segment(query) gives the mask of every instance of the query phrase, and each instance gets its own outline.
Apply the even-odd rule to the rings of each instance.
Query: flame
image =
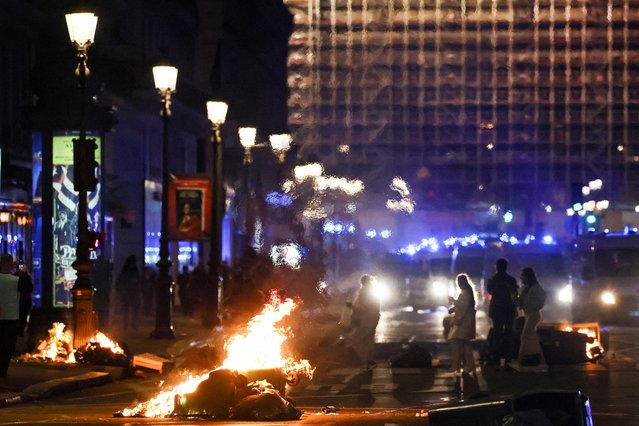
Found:
[[[290,334],[290,329],[275,326],[285,317],[290,315],[297,306],[295,302],[289,298],[283,301],[274,289],[270,295],[270,299],[261,312],[250,320],[245,333],[231,336],[226,343],[225,348],[227,356],[221,367],[239,371],[280,368],[284,370],[286,374],[300,373],[312,378],[314,370],[306,360],[297,361],[290,357],[286,357],[283,353],[283,346]]]
[[[603,354],[604,350],[599,340],[598,331],[597,327],[593,328],[575,325],[578,327],[577,330],[578,333],[584,334],[589,338],[585,346],[586,356],[590,359],[599,358]],[[562,329],[562,331],[570,332],[574,331],[573,327],[569,325],[565,325]]]
[[[298,360],[284,353],[283,345],[291,334],[290,329],[275,326],[285,317],[290,315],[297,305],[291,298],[282,300],[277,291],[272,289],[268,302],[260,313],[253,317],[247,325],[245,332],[231,336],[226,342],[225,349],[227,356],[219,368],[231,369],[240,371],[270,369],[280,369],[286,376],[304,375],[312,379],[315,369],[307,360]],[[191,375],[183,382],[171,388],[161,392],[150,400],[139,404],[133,408],[122,410],[122,416],[166,417],[172,414],[175,408],[175,397],[194,392],[200,383],[208,378],[209,373],[201,375]]]
[[[151,417],[167,417],[175,410],[175,396],[194,392],[202,381],[208,379],[209,373],[201,375],[191,375],[184,381],[168,389],[163,391],[148,401],[141,403],[130,409],[124,409],[121,414],[126,417],[138,416]]]
[[[125,353],[123,349],[118,345],[118,343],[110,339],[103,333],[98,331],[95,336],[90,339],[89,344],[96,343],[102,348],[111,350],[112,353],[116,354],[120,354],[124,355]]]
[[[55,362],[74,363],[76,362],[72,345],[73,336],[69,330],[65,330],[66,326],[64,323],[57,322],[48,330],[49,336],[46,340],[41,340],[35,352],[30,354],[26,354],[22,356],[22,360],[33,359],[44,361]]]
[[[59,322],[55,322],[50,330],[48,330],[49,336],[46,340],[41,340],[35,352],[30,354],[24,354],[21,359],[26,360],[31,359],[52,362],[76,363],[75,352],[77,351],[72,348],[73,336],[71,331],[66,329],[66,324]],[[102,348],[109,349],[113,353],[117,355],[125,355],[124,351],[117,343],[110,339],[104,334],[98,331],[90,340],[87,346],[96,343]]]

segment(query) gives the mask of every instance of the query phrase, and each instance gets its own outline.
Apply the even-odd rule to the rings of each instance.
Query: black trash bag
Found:
[[[200,383],[194,392],[184,395],[174,414],[178,416],[184,416],[195,415],[211,417],[218,419],[227,419],[229,416],[229,411],[234,403],[237,382],[246,382],[246,378],[233,371],[225,369],[219,369],[211,372],[208,378]]]
[[[268,421],[275,421],[296,420],[300,419],[302,415],[302,411],[297,409],[290,401],[283,398],[275,390],[267,390],[257,395],[250,395],[240,400],[231,410],[231,418],[235,420]]]
[[[125,353],[119,353],[117,354],[111,351],[111,349],[102,347],[96,342],[89,342],[85,346],[78,348],[75,354],[76,361],[80,364],[105,365],[108,366],[127,367],[130,365],[131,357],[127,355],[128,351],[124,348]]]
[[[401,353],[398,357],[391,361],[391,368],[432,368],[432,354],[426,349],[416,344],[410,344],[407,351]]]

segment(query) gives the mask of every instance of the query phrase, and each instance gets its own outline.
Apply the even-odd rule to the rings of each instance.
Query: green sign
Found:
[[[52,163],[60,165],[73,165],[73,139],[77,139],[77,136],[53,136],[53,146]],[[101,162],[100,154],[101,150],[101,140],[98,136],[94,138],[98,147],[96,151],[96,156],[95,160],[99,165]]]

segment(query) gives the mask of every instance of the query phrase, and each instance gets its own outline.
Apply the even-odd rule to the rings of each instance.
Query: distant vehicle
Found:
[[[378,280],[386,283],[393,288],[395,305],[400,299],[404,303],[418,309],[427,308],[436,308],[440,306],[449,306],[448,298],[454,288],[453,277],[451,270],[451,251],[443,249],[435,253],[420,252],[414,255],[387,253],[379,262],[377,276]]]
[[[581,235],[576,241],[572,264],[574,277],[572,289],[574,294],[573,309],[573,321],[584,321],[597,319],[603,322],[624,321],[634,317],[639,317],[639,234],[604,234]]]

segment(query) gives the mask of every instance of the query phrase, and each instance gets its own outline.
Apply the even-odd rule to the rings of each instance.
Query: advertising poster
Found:
[[[176,241],[199,240],[210,238],[211,190],[210,180],[200,177],[186,177],[179,177],[170,182],[169,187],[169,238]]]
[[[53,136],[52,156],[53,216],[53,264],[54,270],[53,307],[69,307],[73,301],[71,291],[76,278],[76,271],[71,267],[76,258],[77,227],[78,193],[74,191],[73,178],[73,139],[78,137],[73,135]],[[87,205],[87,217],[90,231],[101,231],[100,202],[100,183],[97,184],[96,190],[88,194]],[[97,148],[95,161],[100,164],[101,140],[96,137]],[[90,257],[95,258],[97,253],[92,252]]]

